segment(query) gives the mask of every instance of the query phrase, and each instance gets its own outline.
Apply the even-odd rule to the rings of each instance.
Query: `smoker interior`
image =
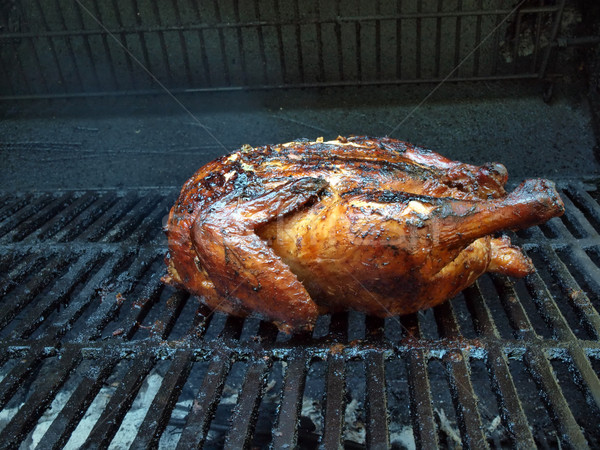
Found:
[[[0,446],[11,448],[193,448],[290,447],[411,448],[599,447],[600,399],[600,195],[596,154],[594,68],[595,43],[593,15],[576,2],[558,1],[509,1],[315,2],[255,0],[251,2],[131,1],[122,2],[21,0],[0,4],[0,373]],[[510,236],[532,259],[538,272],[521,280],[487,275],[448,303],[416,314],[382,320],[354,313],[321,316],[313,334],[288,336],[256,318],[243,320],[208,310],[194,297],[161,284],[166,243],[161,227],[181,185],[202,164],[237,147],[349,134],[387,135],[429,147],[451,158],[477,164],[494,159],[507,165],[512,185],[534,175],[555,180],[566,206],[565,216]]]

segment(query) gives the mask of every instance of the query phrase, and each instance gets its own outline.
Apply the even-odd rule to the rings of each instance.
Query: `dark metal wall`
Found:
[[[511,0],[434,0],[396,1],[254,0],[250,1],[134,0],[17,0],[5,3],[0,15],[0,97],[34,97],[161,90],[158,81],[171,90],[215,90],[253,87],[312,86],[376,84],[442,80],[447,76],[457,80],[518,78],[534,78],[546,71],[552,43],[556,38],[564,0],[530,0],[518,3]]]

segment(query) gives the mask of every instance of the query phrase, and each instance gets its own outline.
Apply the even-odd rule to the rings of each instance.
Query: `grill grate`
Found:
[[[597,310],[600,300],[600,207],[595,186],[566,181],[561,184],[567,215],[513,237],[535,261],[538,272],[521,281],[486,275],[452,301],[420,314],[382,320],[351,313],[320,317],[314,335],[284,336],[268,323],[213,314],[188,295],[160,284],[165,243],[160,224],[177,192],[167,190],[67,192],[1,195],[0,210],[0,441],[8,447],[31,446],[40,441],[45,448],[109,446],[118,442],[141,448],[158,446],[163,448],[271,446],[380,447],[418,445],[424,447],[502,447],[516,443],[524,447],[565,445],[580,448],[600,446],[597,421],[600,405],[600,317]]]
[[[453,80],[484,80],[542,78],[547,74],[565,4],[564,0],[527,1],[515,12],[515,2],[470,0],[449,3],[435,0],[418,0],[411,2],[343,2],[263,0],[244,2],[131,0],[124,2],[98,2],[94,0],[58,0],[51,2],[36,0],[14,0],[0,10],[0,99],[143,93],[159,92],[157,79],[172,92],[235,90],[245,88],[307,87],[374,85],[439,81],[451,75]]]

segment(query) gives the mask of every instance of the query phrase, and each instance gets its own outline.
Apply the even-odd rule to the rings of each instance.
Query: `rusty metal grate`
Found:
[[[321,317],[312,336],[285,337],[269,324],[254,319],[242,320],[210,313],[195,300],[160,283],[165,242],[160,226],[176,191],[69,191],[49,193],[3,194],[0,199],[0,441],[5,448],[29,448],[39,441],[41,448],[93,448],[113,445],[169,448],[258,446],[348,448],[401,446],[492,448],[510,446],[552,448],[562,444],[580,449],[600,445],[597,419],[600,406],[600,235],[600,196],[593,185],[564,181],[562,191],[567,215],[514,236],[534,260],[539,272],[523,280],[485,276],[451,302],[416,315],[380,320],[353,313]]]
[[[417,0],[410,2],[360,1],[344,2],[269,0],[238,1],[144,0],[101,2],[94,0],[19,0],[5,3],[0,9],[0,99],[33,98],[160,92],[157,79],[172,92],[212,91],[251,88],[346,86],[391,84],[440,81],[451,74],[451,80],[485,80],[539,78],[546,74],[559,31],[565,0],[526,1],[514,12],[515,2],[508,0],[497,1],[467,0],[444,2],[437,0]],[[152,78],[138,63],[152,73]]]

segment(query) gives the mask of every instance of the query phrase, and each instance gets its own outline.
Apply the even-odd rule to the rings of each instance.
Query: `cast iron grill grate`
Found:
[[[599,446],[598,416],[600,404],[600,315],[600,204],[595,186],[565,181],[561,186],[567,215],[514,236],[534,261],[539,272],[523,280],[485,276],[452,301],[416,315],[383,320],[352,313],[321,317],[312,336],[285,337],[268,323],[213,314],[188,295],[160,284],[165,246],[160,224],[177,192],[166,190],[108,191],[76,191],[1,195],[0,200],[0,443],[7,448],[50,448],[145,447],[214,448],[310,446],[361,448],[411,447],[449,447],[490,448],[511,446],[550,448],[560,445],[582,448]]]

